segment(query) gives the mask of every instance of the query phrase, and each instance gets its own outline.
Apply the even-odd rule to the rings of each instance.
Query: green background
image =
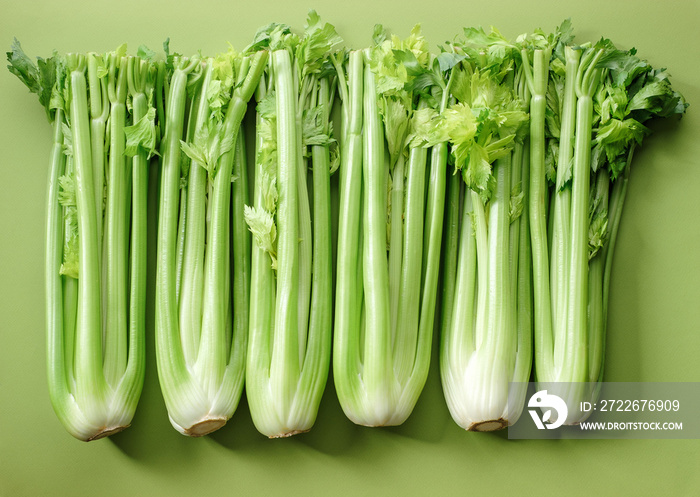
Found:
[[[0,496],[223,495],[578,495],[696,495],[700,486],[700,440],[618,440],[508,441],[505,434],[465,433],[452,422],[442,397],[436,360],[414,413],[402,427],[382,429],[359,428],[345,419],[329,382],[315,427],[310,433],[285,440],[268,440],[255,431],[244,399],[228,426],[205,439],[188,439],[171,429],[157,382],[153,343],[153,314],[148,312],[148,368],[142,399],[131,428],[115,437],[86,444],[68,436],[51,410],[45,377],[43,269],[44,202],[51,131],[36,98],[3,68],[0,77]],[[581,41],[610,37],[622,48],[634,47],[655,66],[668,66],[675,86],[692,105],[682,122],[663,124],[636,156],[614,264],[607,343],[606,381],[700,381],[700,304],[700,126],[700,38],[697,24],[700,8],[697,0],[642,2],[635,0],[542,1],[391,1],[367,0],[272,3],[206,0],[177,7],[170,1],[148,2],[142,0],[2,3],[0,7],[0,45],[8,49],[15,35],[30,55],[48,55],[53,51],[106,51],[128,41],[132,53],[141,42],[155,49],[169,36],[172,49],[188,54],[201,49],[205,55],[247,44],[257,27],[272,21],[285,22],[302,29],[307,10],[314,7],[353,47],[367,46],[374,23],[382,23],[403,37],[419,21],[433,47],[459,33],[462,26],[495,25],[508,37],[540,27],[548,31],[570,16]],[[153,298],[152,263],[149,284],[149,307]]]

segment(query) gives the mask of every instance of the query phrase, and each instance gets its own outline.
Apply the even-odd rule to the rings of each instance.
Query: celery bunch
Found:
[[[569,408],[566,424],[577,423],[586,418],[579,408],[581,401],[593,401],[602,378],[609,289],[615,242],[621,218],[633,154],[650,130],[643,124],[651,119],[682,115],[688,107],[683,97],[672,89],[666,71],[655,69],[648,63],[638,58],[634,49],[627,51],[617,49],[610,40],[603,39],[596,43],[575,44],[570,22],[565,21],[554,36],[546,37],[539,32],[521,50],[531,96],[530,142],[531,151],[530,210],[534,279],[535,379],[566,400]]]
[[[451,90],[455,103],[447,109],[439,126],[449,139],[454,160],[455,173],[449,183],[444,255],[442,336],[440,357],[442,382],[448,406],[454,420],[466,430],[488,431],[505,427],[518,420],[525,392],[523,387],[510,388],[513,382],[528,382],[532,353],[530,233],[526,204],[529,176],[526,136],[528,118],[524,75],[517,63],[517,49],[496,31],[488,34],[479,29],[466,29],[464,39],[450,46],[453,52],[462,56],[461,62],[453,68]]]
[[[268,58],[268,51],[255,48],[242,53],[231,50],[214,58],[169,56],[165,72],[169,83],[165,97],[158,235],[156,294],[156,353],[160,383],[171,423],[181,433],[192,436],[205,435],[223,426],[235,411],[243,388],[248,330],[250,270],[250,238],[243,219],[243,208],[247,201],[247,170],[240,126]]]
[[[332,296],[330,176],[338,161],[331,158],[331,146],[335,144],[330,116],[335,90],[335,72],[330,61],[333,49],[341,40],[331,25],[322,22],[316,13],[311,10],[303,37],[294,36],[286,25],[271,25],[259,32],[257,38],[269,38],[271,54],[266,72],[258,88],[255,196],[253,206],[246,206],[245,218],[254,237],[251,284],[257,293],[251,304],[246,390],[253,420],[259,432],[273,438],[284,437],[307,431],[313,426],[328,375],[331,339]]]
[[[440,374],[448,407],[454,420],[466,430],[487,431],[512,425],[520,416],[533,361],[536,381],[569,403],[568,423],[581,422],[580,402],[593,401],[602,378],[612,261],[634,153],[650,130],[648,120],[683,115],[688,103],[670,86],[668,74],[604,38],[595,43],[576,43],[569,20],[548,35],[539,30],[510,42],[494,29],[469,28],[434,55],[417,25],[404,40],[376,25],[370,48],[346,51],[335,28],[310,11],[303,35],[275,22],[259,30],[243,53],[231,49],[214,57],[171,55],[166,41],[165,60],[154,62],[155,53],[142,46],[136,57],[126,55],[125,45],[110,53],[56,55],[34,64],[16,41],[8,55],[9,68],[38,96],[53,127],[47,207],[46,268],[49,391],[56,414],[72,435],[87,441],[122,430],[131,422],[142,387],[144,366],[147,177],[150,158],[159,156],[160,168],[155,324],[158,375],[170,421],[183,435],[202,436],[223,426],[236,410],[244,385],[256,429],[272,438],[309,431],[315,421],[331,363],[342,411],[355,423],[371,426],[401,425],[414,409],[428,373],[436,309],[440,307]],[[254,94],[256,103],[253,199],[249,202],[248,164],[242,123]],[[332,256],[331,175],[339,168],[339,213],[335,287]]]
[[[417,26],[406,40],[389,37],[379,25],[374,32],[374,45],[368,50],[350,52],[346,62],[337,61],[342,109],[340,204],[333,366],[336,389],[343,411],[355,423],[371,426],[396,425],[403,423],[411,413],[422,390],[428,373],[435,309],[445,191],[446,153],[445,140],[434,140],[429,125],[446,106],[448,95],[444,75],[450,61],[439,61],[429,54],[426,41]]]
[[[49,392],[54,409],[65,428],[76,438],[88,441],[108,436],[129,427],[141,393],[145,367],[145,309],[147,201],[149,159],[155,152],[157,133],[154,122],[153,94],[156,70],[145,49],[138,50],[141,57],[127,57],[125,45],[107,54],[69,54],[64,57],[56,55],[35,65],[15,42],[12,52],[8,53],[9,67],[40,99],[54,128],[47,199],[46,255],[45,261]]]

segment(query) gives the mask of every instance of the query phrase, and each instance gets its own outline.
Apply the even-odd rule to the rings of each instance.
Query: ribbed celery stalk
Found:
[[[147,257],[148,192],[149,162],[155,150],[156,143],[155,130],[155,109],[148,95],[152,95],[155,82],[155,68],[153,64],[137,57],[128,57],[127,80],[130,95],[132,99],[132,127],[126,127],[124,131],[127,137],[125,155],[132,157],[129,168],[131,179],[130,228],[129,263],[129,291],[127,316],[128,320],[128,359],[124,376],[129,380],[123,382],[126,395],[138,397],[141,391],[145,369],[145,323],[146,301]],[[139,134],[132,140],[130,134],[131,129],[145,130]]]
[[[522,54],[531,96],[530,107],[530,188],[529,205],[531,245],[533,260],[533,301],[534,337],[534,353],[536,374],[546,376],[553,372],[552,355],[554,347],[552,307],[550,287],[549,247],[547,233],[547,213],[546,209],[547,183],[545,168],[545,127],[546,95],[549,67],[549,55],[545,49],[536,49],[533,54],[532,70],[530,74],[529,54],[524,49]]]
[[[363,400],[362,384],[359,380],[362,368],[360,343],[364,321],[364,306],[362,286],[362,256],[361,249],[363,237],[361,227],[363,144],[363,128],[364,56],[361,51],[351,51],[345,72],[348,81],[339,80],[339,85],[342,101],[344,121],[342,127],[341,156],[339,196],[338,245],[336,269],[336,294],[333,345],[333,373],[337,395],[344,412],[352,420],[363,421],[359,414]]]
[[[394,411],[398,404],[399,386],[393,373],[388,265],[386,250],[386,227],[387,193],[383,129],[378,108],[375,77],[371,70],[364,70],[363,133],[366,138],[363,143],[361,228],[363,233],[361,238],[362,276],[364,295],[364,321],[360,323],[364,333],[364,340],[352,345],[360,348],[362,355],[362,378],[363,396],[360,412],[351,413],[350,419],[359,424],[374,426],[401,424],[408,413]],[[346,213],[340,212],[341,218]]]
[[[178,321],[175,270],[178,255],[175,249],[176,244],[180,178],[180,142],[184,128],[186,91],[188,74],[194,69],[198,61],[179,61],[172,74],[167,97],[165,121],[161,125],[165,127],[162,143],[162,158],[159,206],[156,293],[156,350],[160,384],[171,421],[176,426],[184,425],[188,428],[200,421],[196,419],[198,404],[201,400],[195,388],[189,385],[189,374],[185,360],[181,350]],[[173,409],[177,409],[177,413],[172,413]]]
[[[574,148],[574,136],[576,117],[576,80],[580,59],[581,51],[568,46],[565,49],[565,68],[563,101],[562,106],[556,177],[555,187],[550,197],[552,202],[551,217],[552,221],[550,265],[552,318],[555,330],[564,330],[565,326],[566,313],[558,311],[565,308],[567,296],[565,291],[569,274],[569,244],[571,217],[570,205],[571,199],[571,189],[568,183],[571,178]],[[561,358],[561,353],[555,344],[556,355]],[[555,339],[555,343],[564,343]]]
[[[250,262],[250,238],[241,218],[247,195],[247,184],[243,138],[239,131],[249,101],[256,87],[267,60],[267,51],[253,53],[238,55],[231,52],[201,62],[197,59],[178,61],[170,80],[165,112],[166,116],[161,190],[156,295],[156,347],[159,377],[171,423],[181,433],[192,436],[205,435],[223,426],[236,409],[242,391],[248,330]],[[196,85],[193,100],[187,104],[188,85]],[[181,147],[189,161],[182,163]]]
[[[102,231],[103,203],[102,198],[105,189],[106,127],[107,120],[110,114],[110,103],[107,86],[107,78],[98,74],[99,70],[106,71],[104,60],[98,54],[90,53],[86,55],[87,67],[88,87],[90,96],[91,134],[91,154],[94,166],[95,193],[100,196],[100,200],[96,203],[96,213],[99,220],[97,238],[102,244],[103,236]],[[100,258],[104,255],[100,253]]]
[[[128,313],[127,309],[128,293],[128,219],[130,215],[127,201],[131,184],[131,168],[126,167],[125,140],[127,81],[127,58],[114,56],[108,60],[109,67],[108,92],[110,102],[109,125],[109,160],[103,243],[104,249],[104,314],[105,331],[104,335],[105,347],[105,375],[109,382],[113,383],[123,374],[126,367],[127,329]]]

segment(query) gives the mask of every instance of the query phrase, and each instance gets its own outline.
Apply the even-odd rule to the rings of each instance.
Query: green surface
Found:
[[[536,495],[697,495],[700,484],[700,440],[632,440],[508,441],[505,434],[465,433],[451,421],[443,399],[435,360],[424,392],[411,418],[401,427],[386,429],[359,428],[346,420],[329,383],[315,427],[310,433],[289,439],[268,440],[256,432],[244,400],[229,425],[206,439],[189,439],[175,432],[168,422],[156,375],[152,312],[148,313],[147,374],[142,400],[130,429],[111,438],[85,444],[67,434],[52,411],[46,387],[43,288],[43,234],[45,191],[51,131],[42,108],[13,75],[0,69],[0,214],[0,496],[223,495]],[[434,48],[467,25],[497,26],[507,37],[540,27],[551,31],[563,18],[571,17],[580,40],[610,37],[621,47],[635,46],[654,65],[668,67],[675,86],[692,105],[682,122],[663,126],[637,154],[618,240],[610,300],[606,376],[607,381],[700,381],[700,305],[700,138],[700,53],[697,23],[700,13],[698,0],[647,3],[630,0],[501,2],[417,1],[292,2],[277,8],[262,2],[203,1],[180,7],[164,1],[96,1],[9,3],[0,4],[0,43],[5,50],[16,35],[31,56],[70,51],[106,51],[128,41],[133,52],[141,42],[157,49],[168,35],[175,51],[214,53],[225,49],[227,40],[237,47],[246,45],[257,27],[275,20],[301,28],[308,8],[316,8],[352,46],[366,46],[377,21],[403,36],[418,21]],[[152,308],[154,257],[149,258],[149,312]]]

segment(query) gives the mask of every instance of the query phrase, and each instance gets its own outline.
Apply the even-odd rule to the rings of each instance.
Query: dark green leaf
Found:
[[[47,59],[38,58],[36,65],[24,52],[19,41],[15,38],[11,47],[11,51],[6,53],[9,64],[7,67],[9,71],[20,79],[27,87],[31,92],[37,94],[40,103],[45,109],[49,120],[52,120],[53,110],[56,106],[57,100],[52,100],[52,95],[56,79],[56,74],[57,70],[56,63],[57,55]]]

